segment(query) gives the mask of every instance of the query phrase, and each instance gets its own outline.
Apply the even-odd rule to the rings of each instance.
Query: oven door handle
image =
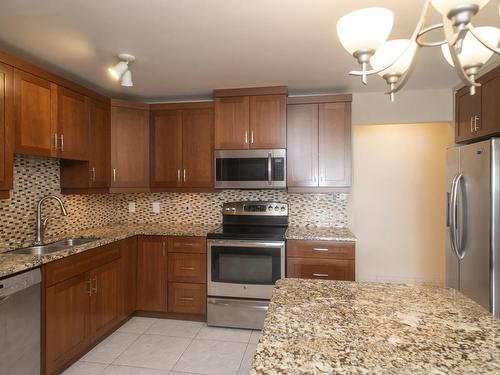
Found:
[[[237,240],[207,240],[207,244],[210,246],[234,247],[251,247],[274,248],[281,248],[285,246],[285,241],[259,241]]]
[[[265,305],[259,304],[254,304],[247,302],[242,302],[234,300],[211,299],[210,299],[209,300],[209,304],[220,306],[229,307],[244,306],[257,310],[262,310],[267,311],[269,306]]]
[[[272,154],[270,151],[268,154],[268,167],[267,165],[268,173],[268,185],[272,185]]]

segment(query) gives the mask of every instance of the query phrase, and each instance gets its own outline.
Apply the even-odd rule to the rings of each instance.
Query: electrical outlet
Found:
[[[153,202],[152,205],[152,212],[155,213],[160,213],[160,202]]]
[[[184,208],[184,212],[188,213],[192,212],[192,205],[190,203],[186,203],[183,207]]]
[[[133,213],[136,212],[136,206],[135,202],[128,202],[128,211],[129,213]]]

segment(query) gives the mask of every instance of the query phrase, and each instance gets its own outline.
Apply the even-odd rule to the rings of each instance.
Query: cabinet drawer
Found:
[[[206,284],[173,283],[168,283],[168,312],[177,313],[206,314]]]
[[[287,243],[287,256],[290,257],[319,258],[346,259],[355,259],[355,247],[354,243],[347,242],[321,241],[288,240]]]
[[[68,279],[77,275],[88,271],[101,265],[120,258],[120,247],[117,241],[116,243],[112,243],[71,256],[49,263],[44,266],[44,277],[45,287],[47,287]]]
[[[326,259],[300,258],[287,258],[287,277],[294,278],[322,279],[335,280],[345,280],[354,281],[355,277],[354,272],[354,260]]]
[[[206,253],[206,237],[197,237],[192,236],[188,237],[170,237],[169,242],[169,252],[188,253]]]
[[[175,253],[168,253],[168,281],[171,282],[198,283],[206,283],[206,275],[207,271],[206,254]]]

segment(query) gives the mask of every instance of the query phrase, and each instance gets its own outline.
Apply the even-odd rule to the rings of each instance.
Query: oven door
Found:
[[[223,240],[208,240],[208,268],[207,272],[208,280],[208,295],[218,297],[254,298],[261,299],[270,299],[272,294],[275,282],[285,276],[285,243],[281,241],[272,241],[268,242],[258,241]]]
[[[214,152],[215,164],[215,188],[241,188],[245,189],[266,188],[286,188],[286,150],[282,149],[270,149],[268,150],[219,150]]]

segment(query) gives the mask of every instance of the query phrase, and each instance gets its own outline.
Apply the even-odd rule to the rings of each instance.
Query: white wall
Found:
[[[361,281],[422,282],[443,285],[445,268],[444,263],[445,231],[444,227],[445,213],[445,165],[446,149],[452,132],[449,124],[443,123],[430,124],[388,125],[363,125],[353,126],[353,187],[350,199],[349,215],[350,227],[358,239],[356,250],[356,280]]]
[[[353,93],[352,114],[352,123],[356,125],[391,124],[401,124],[439,122],[449,122],[453,121],[453,93],[452,89],[417,90],[413,91],[404,89],[396,94],[395,101],[391,102],[388,96],[380,92],[374,93]]]

